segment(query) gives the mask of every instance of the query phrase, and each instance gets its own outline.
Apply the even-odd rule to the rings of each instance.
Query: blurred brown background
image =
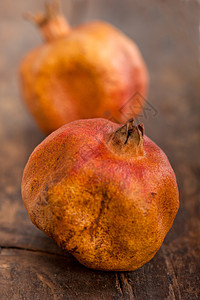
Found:
[[[172,228],[168,234],[162,247],[151,261],[135,272],[102,272],[90,270],[82,266],[70,255],[64,253],[47,237],[43,233],[33,226],[22,203],[20,189],[21,177],[26,161],[36,145],[44,139],[44,135],[39,131],[23,105],[18,84],[18,66],[24,54],[41,43],[41,36],[35,27],[22,19],[23,12],[43,10],[43,1],[35,0],[0,0],[0,174],[0,299],[143,299],[200,299],[200,203],[199,186],[200,164],[199,110],[200,106],[200,36],[199,32],[200,6],[199,1],[129,0],[80,0],[62,1],[63,11],[72,25],[95,19],[103,19],[118,27],[138,44],[150,72],[150,86],[147,106],[140,120],[144,122],[147,135],[165,151],[175,171],[180,191],[180,208]]]

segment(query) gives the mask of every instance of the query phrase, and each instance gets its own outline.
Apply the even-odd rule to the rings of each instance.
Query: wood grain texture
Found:
[[[65,253],[50,239],[32,225],[22,202],[20,190],[21,176],[28,157],[36,145],[42,141],[44,136],[37,128],[23,105],[18,82],[18,66],[21,59],[26,52],[41,43],[40,36],[32,25],[22,20],[21,16],[24,11],[35,11],[43,9],[42,1],[21,0],[17,1],[1,0],[0,9],[0,140],[0,290],[0,300],[37,299],[128,299],[151,300],[173,299],[200,299],[200,191],[199,187],[200,169],[199,153],[200,149],[200,128],[199,111],[200,107],[199,29],[200,1],[167,1],[155,0],[145,1],[95,0],[91,1],[79,0],[63,1],[63,10],[72,25],[85,21],[100,18],[114,24],[137,42],[146,61],[150,74],[151,82],[146,108],[139,120],[144,122],[147,135],[155,141],[166,153],[175,171],[180,191],[180,208],[176,219],[161,248],[151,261],[135,272],[103,272],[90,270],[82,266],[69,254]]]

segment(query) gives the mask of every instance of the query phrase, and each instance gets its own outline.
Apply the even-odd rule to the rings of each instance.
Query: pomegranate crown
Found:
[[[40,29],[45,41],[50,41],[67,36],[70,30],[70,27],[65,18],[61,13],[60,6],[60,1],[58,0],[53,0],[53,2],[45,4],[45,12],[43,13],[40,12],[36,14],[26,13],[24,15],[25,18],[29,20],[33,23],[37,25]]]
[[[143,147],[144,125],[142,123],[137,125],[134,125],[134,118],[130,118],[124,125],[120,127],[109,136],[108,143],[112,151],[120,155],[120,156],[124,156],[123,155],[132,157],[143,156],[144,152]]]
[[[38,25],[38,26],[42,26],[49,22],[49,20],[55,19],[56,18],[61,15],[60,2],[59,0],[53,0],[53,2],[51,3],[46,3],[45,6],[45,13],[42,13],[40,12],[34,15],[34,14],[28,12],[24,14],[24,17],[34,23]]]

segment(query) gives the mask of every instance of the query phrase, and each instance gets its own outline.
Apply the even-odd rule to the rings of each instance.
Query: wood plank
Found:
[[[74,259],[72,260],[62,256],[45,254],[38,252],[33,252],[22,250],[14,250],[2,249],[0,257],[1,262],[0,269],[0,299],[5,300],[10,299],[14,300],[23,299],[32,299],[36,300],[45,299],[63,299],[67,300],[80,299],[86,300],[93,299],[120,299],[121,295],[121,291],[116,286],[116,278],[115,273],[107,272],[107,273],[98,271],[92,272],[88,269],[82,266]]]

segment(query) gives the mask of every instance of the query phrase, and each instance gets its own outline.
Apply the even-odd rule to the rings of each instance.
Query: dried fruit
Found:
[[[125,121],[127,119],[127,108],[129,114],[136,115],[142,110],[147,91],[148,79],[147,70],[137,46],[127,37],[121,32],[109,24],[100,21],[90,22],[74,28],[70,28],[66,20],[59,12],[58,8],[53,5],[47,5],[47,10],[46,14],[39,14],[32,18],[38,25],[45,40],[44,44],[27,54],[21,64],[20,73],[22,92],[28,108],[34,117],[41,130],[47,134],[67,123],[79,119],[98,117],[107,117],[111,115],[121,123],[123,115],[126,115]],[[119,110],[130,98],[138,93],[144,97],[137,98],[131,102],[132,107],[125,108],[122,115]]]
[[[31,220],[39,228],[56,241],[59,246],[73,254],[81,263],[90,268],[105,270],[135,270],[150,260],[159,249],[167,233],[171,227],[179,206],[178,193],[175,175],[166,156],[160,148],[144,135],[144,129],[142,125],[135,126],[132,119],[122,126],[105,119],[90,119],[75,121],[65,125],[47,137],[34,151],[30,157],[24,171],[22,183],[22,196]]]

